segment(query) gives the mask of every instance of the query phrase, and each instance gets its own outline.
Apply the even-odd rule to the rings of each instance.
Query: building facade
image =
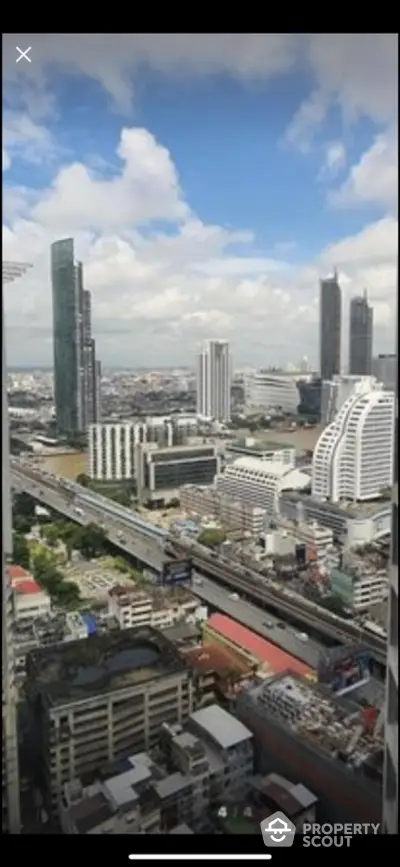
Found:
[[[279,506],[279,498],[281,491],[288,489],[305,488],[309,482],[309,478],[304,474],[287,466],[282,462],[265,462],[256,458],[242,457],[226,468],[225,472],[218,476],[216,483],[217,491],[222,495],[238,502],[243,501],[253,506],[263,509],[270,515],[275,514]]]
[[[398,381],[396,387],[394,438],[394,477],[392,505],[391,564],[389,574],[388,621],[388,646],[386,692],[385,723],[385,755],[383,821],[385,832],[392,834],[398,834],[398,798],[399,794],[398,759],[398,711],[399,707],[398,676],[399,627],[398,620],[399,601],[398,590]]]
[[[320,374],[322,380],[331,380],[333,376],[341,373],[341,339],[342,317],[342,302],[341,289],[338,282],[338,277],[335,270],[333,278],[322,280],[320,284]]]
[[[166,448],[158,448],[153,446],[139,445],[136,449],[136,481],[138,497],[143,500],[158,501],[166,501],[178,498],[181,486],[185,484],[212,484],[220,469],[220,459],[217,449],[214,445],[200,445],[191,446],[174,446]]]
[[[27,692],[32,702],[35,730],[43,759],[47,808],[55,813],[63,786],[78,777],[91,782],[101,766],[137,751],[154,746],[159,738],[163,723],[185,722],[194,709],[194,692],[191,673],[182,661],[172,644],[159,633],[147,627],[101,636],[93,636],[87,641],[70,642],[53,648],[35,651],[28,657],[27,666],[28,673]]]
[[[248,533],[252,536],[259,536],[266,527],[266,511],[243,501],[236,501],[229,497],[220,495],[214,486],[205,486],[185,485],[180,490],[180,506],[186,513],[216,519],[225,527],[231,530]]]
[[[13,548],[10,473],[9,431],[6,378],[4,315],[3,310],[2,325],[2,493],[2,537],[3,547],[2,570],[2,827],[3,831],[15,834],[20,833],[19,777],[16,703],[17,699],[15,683],[15,660],[13,642],[13,597],[8,568],[12,558]]]
[[[260,409],[264,411],[275,410],[279,410],[289,413],[296,414],[300,399],[298,387],[295,379],[293,375],[281,373],[274,373],[266,371],[259,371],[248,375],[245,381],[245,403],[247,408]]]
[[[397,369],[397,353],[391,354],[381,354],[373,358],[372,363],[372,373],[383,385],[386,389],[394,391],[396,387]]]
[[[60,801],[60,816],[63,832],[69,834],[191,833],[203,831],[207,824],[209,806],[218,798],[223,799],[227,791],[236,798],[249,790],[253,766],[252,734],[230,714],[215,705],[211,705],[203,712],[193,714],[185,726],[164,724],[157,751],[142,752],[130,756],[100,781],[85,788],[79,780],[65,786]]]
[[[155,443],[161,446],[170,447],[189,436],[196,434],[198,428],[197,419],[193,416],[164,417],[150,417],[143,421],[134,423],[107,423],[90,425],[88,432],[88,476],[94,480],[103,481],[121,481],[134,479],[136,475],[136,446]]]
[[[369,574],[365,574],[366,567],[363,569],[361,564],[361,568],[355,572],[342,568],[332,568],[330,576],[330,585],[332,593],[341,600],[347,609],[355,613],[368,610],[371,606],[378,605],[384,601],[387,597],[388,591],[388,583],[386,570],[379,570]]]
[[[227,340],[207,340],[197,360],[197,379],[196,383],[197,399],[197,415],[203,418],[209,418],[219,422],[229,421],[231,416],[231,384],[232,374],[229,344]]]
[[[315,447],[312,465],[312,492],[315,497],[333,502],[347,501],[366,501],[379,498],[391,485],[393,468],[393,435],[394,393],[377,390],[371,391],[366,387],[365,391],[355,394],[346,401],[333,422],[324,429]]]
[[[54,377],[55,403],[57,427],[59,434],[74,434],[86,430],[89,424],[97,421],[99,410],[99,369],[96,359],[95,342],[92,337],[91,318],[91,294],[83,288],[83,264],[74,262],[74,239],[63,239],[51,245],[51,268],[53,315]]]
[[[368,390],[381,389],[381,384],[373,377],[363,377],[356,375],[347,375],[342,375],[334,376],[332,380],[322,382],[321,425],[325,427],[333,422],[337,414],[345,402],[355,393]]]
[[[365,292],[363,297],[354,297],[350,303],[350,321],[349,344],[349,374],[354,375],[369,376],[372,372],[373,327],[373,310],[368,303],[367,296]]]

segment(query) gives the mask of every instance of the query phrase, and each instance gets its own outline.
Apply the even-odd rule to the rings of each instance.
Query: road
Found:
[[[180,538],[173,538],[132,513],[129,509],[119,507],[104,498],[89,494],[86,489],[77,485],[69,486],[64,480],[50,477],[30,468],[12,462],[12,485],[20,490],[24,490],[72,520],[84,524],[94,522],[102,527],[110,540],[122,550],[130,554],[159,572],[167,556],[165,546],[170,555],[176,559],[190,557],[198,571],[235,591],[243,594],[255,604],[259,602],[276,610],[299,624],[299,630],[307,631],[312,627],[321,635],[326,635],[342,643],[357,642],[367,644],[379,664],[386,664],[386,641],[357,626],[351,621],[346,621],[295,593],[270,581],[262,581],[256,572],[233,560],[222,560],[197,543]],[[83,514],[76,514],[76,506],[82,508]],[[123,531],[123,542],[119,537]]]
[[[297,631],[288,626],[282,628],[277,625],[280,621],[276,618],[266,613],[259,608],[242,600],[235,601],[230,598],[229,592],[203,576],[201,585],[194,581],[192,585],[193,593],[210,605],[236,620],[256,633],[275,644],[283,650],[317,670],[320,657],[325,648],[322,644],[310,639],[306,643],[295,636]],[[266,622],[273,624],[270,628],[266,626]],[[194,573],[194,578],[199,578],[198,573]]]
[[[21,485],[18,478],[13,474],[13,486],[16,491],[23,490],[39,500],[72,521],[85,525],[94,523],[99,526],[107,519],[107,527],[103,528],[109,540],[116,545],[123,551],[136,557],[156,571],[161,571],[165,556],[162,548],[149,541],[133,529],[124,527],[124,543],[117,534],[121,532],[121,524],[112,523],[100,508],[86,508],[83,515],[77,515],[74,504],[66,501],[65,493],[48,488],[45,489],[31,480],[27,480]],[[44,495],[40,495],[40,490],[44,490]]]

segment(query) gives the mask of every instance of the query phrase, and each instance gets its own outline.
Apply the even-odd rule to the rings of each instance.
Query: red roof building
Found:
[[[251,631],[244,626],[223,614],[215,613],[209,619],[205,628],[207,640],[218,640],[232,648],[236,653],[240,654],[253,664],[258,664],[265,673],[278,674],[289,670],[303,677],[313,677],[313,671],[307,665]]]
[[[22,580],[16,584],[16,586],[12,589],[18,594],[27,595],[31,595],[44,592],[38,583],[32,579],[27,578],[27,580]]]
[[[9,565],[8,568],[8,574],[11,582],[14,586],[14,582],[18,583],[18,581],[23,580],[23,581],[32,579],[29,571],[18,565]]]

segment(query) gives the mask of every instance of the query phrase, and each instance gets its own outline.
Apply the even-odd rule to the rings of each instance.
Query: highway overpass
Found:
[[[12,461],[12,484],[15,489],[23,490],[31,494],[37,499],[70,519],[83,524],[94,522],[101,526],[109,539],[122,550],[132,555],[155,571],[160,571],[168,553],[177,559],[190,556],[197,571],[209,578],[245,596],[249,601],[271,607],[284,617],[288,617],[300,624],[302,629],[313,628],[320,634],[342,643],[361,642],[369,646],[378,662],[384,665],[386,660],[386,641],[347,621],[294,593],[277,585],[233,560],[225,560],[214,555],[203,546],[185,539],[168,536],[167,532],[145,521],[131,511],[64,479],[41,473],[35,468]]]

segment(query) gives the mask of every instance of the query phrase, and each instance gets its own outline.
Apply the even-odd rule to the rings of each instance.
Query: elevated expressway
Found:
[[[95,523],[101,526],[111,542],[158,573],[168,556],[177,559],[190,557],[197,572],[218,584],[245,596],[248,601],[266,609],[270,608],[305,629],[309,628],[320,634],[341,643],[355,642],[364,644],[370,648],[377,662],[384,666],[386,659],[386,639],[374,635],[355,624],[345,620],[287,589],[260,577],[258,573],[233,560],[223,559],[213,554],[205,547],[186,539],[173,537],[164,530],[144,520],[129,509],[118,505],[102,496],[64,479],[41,472],[27,462],[11,461],[11,478],[14,489],[29,493],[39,501],[80,524]],[[197,593],[201,597],[201,586]]]

